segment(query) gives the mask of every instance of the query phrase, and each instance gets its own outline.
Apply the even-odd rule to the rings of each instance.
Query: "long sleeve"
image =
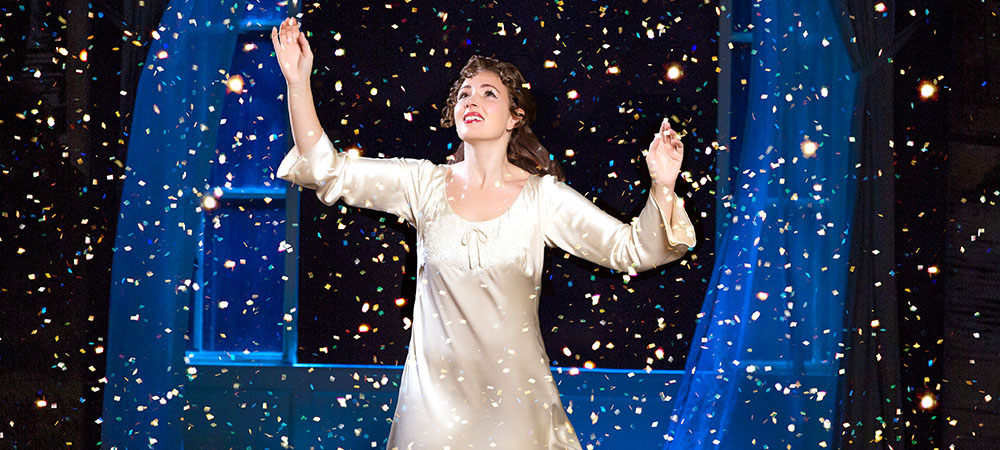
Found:
[[[606,213],[581,194],[551,176],[544,176],[541,183],[543,231],[546,245],[558,247],[574,255],[615,270],[642,272],[680,258],[695,245],[695,232],[681,200],[675,196],[670,218],[665,216],[651,194],[639,215],[627,224]]]
[[[432,169],[433,164],[425,160],[401,158],[380,158],[350,157],[346,152],[337,152],[325,131],[319,141],[301,156],[295,147],[282,159],[277,171],[277,177],[316,191],[317,196],[324,204],[331,205],[341,198],[349,205],[387,212],[402,217],[411,223],[416,224],[420,209],[418,204],[421,175]]]

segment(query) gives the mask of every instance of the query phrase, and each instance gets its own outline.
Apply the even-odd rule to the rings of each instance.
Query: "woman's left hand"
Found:
[[[665,118],[662,123],[660,130],[655,136],[646,155],[646,160],[652,181],[654,185],[673,189],[680,171],[684,150],[680,137],[670,126],[669,121]]]

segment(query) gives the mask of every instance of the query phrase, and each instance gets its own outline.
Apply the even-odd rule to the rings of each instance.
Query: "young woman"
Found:
[[[271,32],[276,54],[287,83],[291,126],[295,145],[280,164],[277,176],[316,191],[320,201],[331,205],[339,199],[350,205],[389,212],[403,217],[418,230],[418,270],[411,339],[388,443],[388,449],[581,449],[580,444],[563,408],[543,344],[537,315],[544,247],[558,247],[574,255],[620,271],[639,272],[676,260],[695,244],[694,230],[680,200],[672,193],[683,157],[683,146],[665,119],[646,156],[654,186],[641,214],[630,224],[623,224],[561,181],[563,174],[528,127],[536,112],[522,76],[514,65],[473,55],[452,87],[443,113],[442,126],[455,126],[462,142],[450,165],[415,159],[350,157],[336,151],[317,119],[309,84],[313,54],[294,17]]]

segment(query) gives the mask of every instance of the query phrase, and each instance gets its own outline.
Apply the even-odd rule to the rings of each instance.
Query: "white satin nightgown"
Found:
[[[416,159],[351,157],[336,151],[325,132],[317,144],[300,157],[295,147],[281,160],[278,177],[314,190],[325,205],[343,199],[346,204],[388,212],[404,218],[417,229],[418,270],[411,338],[387,449],[500,449],[504,450],[581,449],[580,443],[562,405],[542,340],[538,312],[544,246],[554,246],[595,263],[621,271],[642,271],[679,258],[695,243],[694,230],[680,200],[675,197],[671,217],[664,217],[651,194],[639,216],[627,225],[602,211],[584,196],[552,176],[531,176],[508,210],[494,219],[478,222],[464,220],[449,207],[445,189],[447,166]]]

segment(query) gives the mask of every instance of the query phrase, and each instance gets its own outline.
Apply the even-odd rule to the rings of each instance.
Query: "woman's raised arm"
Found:
[[[683,146],[678,135],[665,119],[649,147],[646,157],[653,185],[645,205],[638,216],[627,225],[607,214],[575,190],[551,177],[544,177],[542,182],[545,210],[543,229],[547,245],[558,247],[574,255],[615,270],[641,272],[680,258],[696,244],[695,231],[679,197],[673,192],[683,158]]]
[[[288,18],[277,28],[272,28],[271,38],[276,57],[287,85],[287,98],[292,136],[296,147],[301,153],[315,146],[323,134],[323,130],[317,115],[310,84],[310,78],[313,61],[313,54],[305,35],[299,28],[300,24],[295,18]]]
[[[320,124],[314,103],[310,83],[313,55],[304,33],[299,30],[299,21],[289,17],[281,24],[280,29],[272,29],[272,43],[288,88],[289,115],[294,147],[282,160],[277,170],[278,177],[316,191],[318,198],[329,206],[340,199],[349,205],[392,213],[415,224],[419,219],[420,194],[423,178],[434,165],[427,161],[412,159],[351,157],[346,153],[338,152]]]

